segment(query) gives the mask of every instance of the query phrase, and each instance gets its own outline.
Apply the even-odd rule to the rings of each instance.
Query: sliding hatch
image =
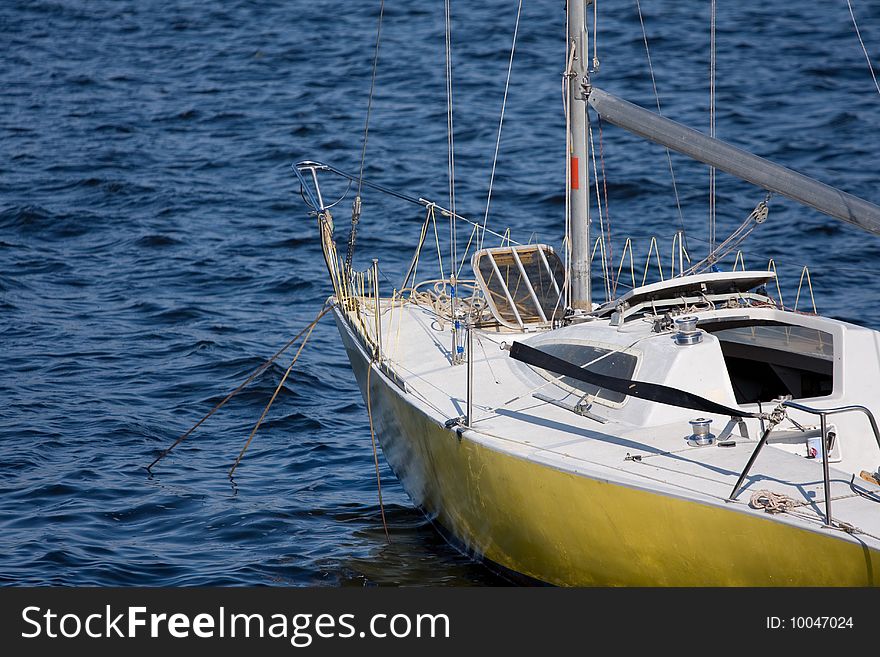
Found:
[[[834,386],[834,339],[830,333],[813,328],[779,322],[763,321],[716,321],[701,322],[697,325],[718,339],[738,404],[768,402],[788,395],[794,400],[827,396],[832,394]]]

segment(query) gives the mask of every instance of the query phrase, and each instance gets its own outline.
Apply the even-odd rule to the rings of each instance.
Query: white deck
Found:
[[[506,330],[474,332],[474,419],[463,435],[491,448],[566,471],[709,504],[728,505],[745,513],[766,515],[765,511],[747,506],[752,493],[761,489],[784,494],[803,504],[792,513],[767,516],[780,521],[849,537],[839,530],[824,528],[824,494],[821,462],[771,444],[763,449],[735,502],[726,501],[760,436],[758,420],[749,420],[749,440],[734,431],[735,447],[688,447],[689,420],[700,413],[630,398],[617,407],[594,404],[591,410],[607,420],[604,424],[532,397],[533,393],[557,388],[528,367],[510,358],[500,344],[515,340],[540,342],[544,334],[513,333]],[[441,327],[431,309],[398,302],[393,309],[387,302],[382,309],[382,338],[386,364],[404,381],[409,400],[440,423],[466,413],[467,367],[450,363],[451,336],[449,323]],[[641,358],[633,378],[678,387],[736,408],[730,381],[720,385],[717,368],[724,367],[717,341],[710,336],[700,345],[676,347],[669,333],[651,333],[651,323],[638,320],[617,329],[604,319],[554,330],[603,344],[627,347],[664,358]],[[859,495],[852,487],[853,459],[872,472],[880,461],[880,453],[863,417],[836,417],[842,454],[849,459],[831,466],[833,520],[853,525],[858,530],[850,539],[880,548],[880,504]],[[875,332],[831,320],[811,317],[804,321],[832,323],[839,344],[878,344]],[[848,383],[849,397],[843,401],[835,383],[835,392],[817,405],[829,407],[847,403],[866,403]],[[844,348],[836,351],[835,374],[843,387],[842,363]],[[880,495],[880,488],[856,477],[855,487]],[[711,431],[719,434],[728,418],[715,415]],[[793,416],[802,424],[815,424],[815,416]],[[753,313],[779,313],[773,309],[749,310]],[[368,311],[364,324],[371,325],[372,313]]]

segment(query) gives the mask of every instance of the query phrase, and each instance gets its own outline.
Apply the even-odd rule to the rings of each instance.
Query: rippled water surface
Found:
[[[314,228],[288,166],[307,157],[358,170],[378,2],[311,1],[237,2],[63,0],[0,3],[0,350],[0,582],[29,584],[170,585],[225,584],[498,584],[504,581],[450,547],[412,505],[385,464],[381,463],[391,542],[386,543],[378,509],[367,415],[331,321],[318,327],[231,483],[225,475],[287,367],[285,359],[209,420],[149,476],[143,467],[312,318],[330,292]],[[745,2],[718,4],[718,136],[877,202],[877,187],[880,103],[844,1],[819,4]],[[560,0],[524,1],[489,225],[558,244],[562,231],[564,14]],[[443,3],[388,1],[365,167],[368,178],[413,195],[447,201]],[[790,305],[803,264],[809,265],[820,311],[880,328],[877,273],[880,241],[785,201],[773,199],[769,219],[748,242],[746,262],[762,268],[775,257]],[[458,210],[482,219],[517,1],[452,2]],[[708,128],[709,3],[641,0],[665,114],[702,129]],[[637,261],[648,251],[642,236],[657,233],[667,241],[679,224],[664,153],[609,126],[599,127],[616,255],[628,235],[638,236]],[[648,107],[654,103],[635,2],[600,2],[598,85]],[[355,266],[378,255],[388,276],[403,269],[419,232],[419,211],[367,192]],[[705,252],[708,183],[704,168],[673,158],[691,251]],[[727,235],[763,197],[763,193],[719,175],[719,235]],[[865,0],[853,3],[869,51],[880,58],[880,10]],[[336,213],[342,242],[348,219],[348,199]]]

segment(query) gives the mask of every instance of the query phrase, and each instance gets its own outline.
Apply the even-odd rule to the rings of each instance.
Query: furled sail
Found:
[[[880,236],[880,207],[874,204],[787,168],[706,135],[593,87],[589,96],[589,103],[603,119],[635,134],[763,188],[779,194]]]

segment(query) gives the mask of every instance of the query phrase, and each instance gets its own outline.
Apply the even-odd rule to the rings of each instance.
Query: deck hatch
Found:
[[[524,329],[527,325],[537,327],[550,326],[554,318],[560,318],[564,309],[561,297],[564,283],[564,268],[558,256],[549,245],[537,244],[494,248],[480,250],[473,257],[472,264],[477,283],[483,293],[493,317],[501,324],[510,328]]]

